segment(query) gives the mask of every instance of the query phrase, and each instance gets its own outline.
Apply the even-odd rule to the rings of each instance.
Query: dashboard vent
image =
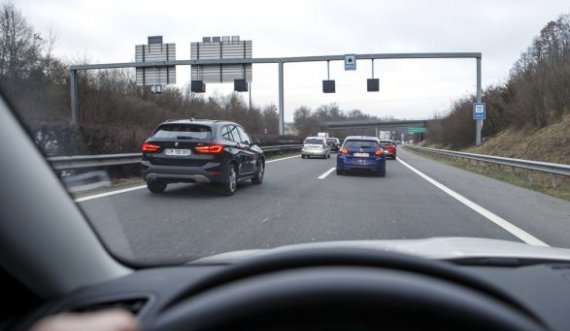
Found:
[[[101,310],[108,309],[119,308],[127,310],[136,315],[140,312],[147,302],[149,300],[145,298],[134,298],[130,299],[117,300],[101,302],[94,303],[81,306],[73,310],[75,312],[93,312]]]

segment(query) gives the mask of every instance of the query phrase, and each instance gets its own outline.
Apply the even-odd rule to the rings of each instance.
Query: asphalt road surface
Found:
[[[164,194],[152,194],[144,187],[137,187],[125,192],[82,199],[80,205],[107,246],[118,257],[145,263],[188,261],[195,258],[229,251],[256,248],[269,248],[288,244],[325,241],[369,239],[404,239],[454,236],[491,238],[570,248],[570,202],[555,198],[452,167],[401,149],[397,152],[400,160],[387,160],[387,174],[385,178],[363,175],[338,175],[332,170],[337,162],[335,153],[328,159],[302,159],[298,156],[275,160],[267,164],[265,179],[263,185],[241,184],[233,197],[222,196],[210,187],[191,184],[170,185]]]

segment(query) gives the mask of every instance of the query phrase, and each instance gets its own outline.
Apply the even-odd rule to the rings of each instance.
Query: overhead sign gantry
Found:
[[[198,68],[193,71],[193,78],[200,78],[200,69],[205,70],[209,67],[221,69],[221,82],[227,81],[234,77],[234,88],[238,86],[235,80],[240,79],[251,80],[251,69],[249,69],[249,79],[247,68],[254,64],[267,64],[271,63],[278,64],[278,89],[279,99],[278,103],[279,117],[279,133],[283,135],[285,126],[284,117],[284,64],[300,62],[327,62],[327,66],[332,61],[348,61],[347,55],[333,55],[289,57],[256,58],[243,56],[214,58],[200,58],[196,53],[196,58],[188,60],[173,60],[146,62],[118,63],[82,65],[70,65],[71,99],[72,123],[76,123],[78,111],[77,94],[77,85],[76,72],[82,70],[124,68],[134,67],[139,68],[165,67],[181,65],[188,65]],[[365,54],[349,54],[355,66],[357,60],[415,59],[450,59],[471,58],[476,60],[476,103],[481,105],[481,68],[482,54],[477,52],[455,52],[453,53],[387,53]],[[379,91],[379,82],[372,71],[372,78],[367,80],[367,91]],[[243,78],[235,78],[237,76],[230,74],[224,76],[223,67],[232,68],[242,68]],[[481,132],[483,124],[483,119],[476,119],[476,145],[481,144]],[[327,83],[329,91],[334,90],[334,79],[331,83]],[[219,43],[223,43],[223,40],[215,40]],[[202,40],[205,45],[209,40]],[[323,91],[325,88],[325,81],[323,81]],[[201,75],[204,80],[208,76]],[[205,90],[205,85],[200,90]],[[329,76],[327,81],[331,81]]]

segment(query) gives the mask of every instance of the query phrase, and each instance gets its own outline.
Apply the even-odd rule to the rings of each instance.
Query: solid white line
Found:
[[[131,187],[123,189],[107,192],[93,195],[75,199],[75,202],[81,202],[98,198],[119,194],[131,191],[142,189],[147,187],[147,185],[141,185],[139,186]]]
[[[75,199],[75,202],[81,202],[113,195],[119,194],[136,190],[142,189],[148,187],[145,185],[139,185],[141,186],[137,186],[108,192],[87,196],[81,198]],[[285,160],[290,159],[297,157],[299,157],[299,155],[294,155],[296,156],[293,156],[277,159],[266,161],[266,164],[269,163]]]
[[[399,158],[397,160],[402,164],[414,172],[427,181],[452,197],[478,213],[528,244],[539,246],[549,246],[549,245],[537,238],[490,211],[466,198],[416,169]]]
[[[318,179],[324,179],[334,171],[336,170],[336,167],[332,167],[320,176],[319,175]]]
[[[295,158],[297,158],[301,155],[294,155],[296,156],[285,157],[283,158],[270,160],[265,162],[266,164],[269,163],[285,160]]]

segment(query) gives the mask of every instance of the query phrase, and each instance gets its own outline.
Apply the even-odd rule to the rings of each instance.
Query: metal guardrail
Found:
[[[556,180],[554,175],[570,176],[570,165],[527,160],[494,156],[473,153],[461,152],[417,146],[406,146],[410,149],[437,154],[473,160],[500,165],[508,166],[518,168],[546,173],[550,174],[552,179],[552,186],[556,188]],[[529,172],[529,180],[532,181],[532,177]]]
[[[127,153],[123,154],[112,154],[92,155],[70,156],[66,156],[48,157],[47,159],[52,165],[55,170],[67,170],[104,167],[135,164],[141,161],[142,153]],[[261,148],[266,154],[300,150],[302,146],[301,144],[293,144],[289,145],[263,146]]]

